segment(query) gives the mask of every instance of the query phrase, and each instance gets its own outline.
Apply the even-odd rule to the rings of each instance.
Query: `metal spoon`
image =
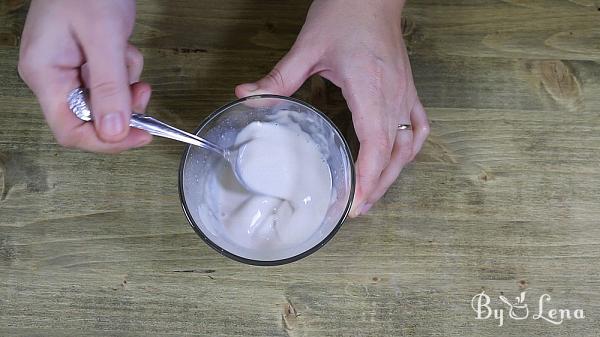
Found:
[[[207,140],[169,125],[145,114],[132,113],[129,126],[144,130],[153,135],[168,138],[207,149],[219,153],[230,165],[235,176],[238,181],[246,190],[263,194],[253,189],[244,181],[243,177],[239,172],[237,164],[238,151],[221,147]],[[88,91],[84,88],[76,88],[68,94],[68,102],[70,110],[80,119],[84,121],[93,121],[93,116],[88,104]]]

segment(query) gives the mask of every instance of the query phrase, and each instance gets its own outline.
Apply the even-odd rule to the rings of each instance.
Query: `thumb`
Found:
[[[235,89],[235,93],[238,98],[260,94],[273,94],[285,96],[290,96],[297,91],[304,82],[314,73],[315,63],[314,59],[306,52],[292,48],[276,65],[266,76],[256,82],[238,85]]]
[[[126,138],[129,130],[129,123],[131,112],[131,99],[126,58],[126,41],[121,41],[110,36],[103,36],[101,40],[96,39],[93,43],[83,45],[86,54],[89,71],[89,81],[91,106],[94,116],[94,125],[99,138],[106,142],[118,142]]]

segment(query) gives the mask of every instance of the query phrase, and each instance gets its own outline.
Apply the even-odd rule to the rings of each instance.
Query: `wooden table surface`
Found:
[[[17,75],[18,42],[28,6],[20,0],[0,0],[0,335],[52,336],[111,335],[304,336],[450,336],[485,335],[592,336],[600,334],[600,2],[595,0],[410,0],[405,12],[405,33],[418,91],[431,119],[432,133],[415,163],[411,164],[369,215],[347,222],[327,246],[304,260],[280,267],[257,267],[241,264],[218,254],[199,239],[187,223],[180,206],[177,185],[178,166],[183,145],[157,138],[147,147],[116,156],[92,154],[59,147],[44,122],[35,99]],[[132,40],[143,52],[146,62],[143,78],[154,86],[154,94],[149,112],[181,128],[192,130],[215,108],[233,99],[233,85],[259,78],[288,50],[301,26],[309,1],[193,0],[138,1],[138,20]],[[332,115],[351,140],[352,130],[347,110],[338,90],[316,77],[297,94]],[[502,326],[493,318],[477,320],[471,299],[483,291],[490,297],[490,309],[504,309]],[[511,319],[499,295],[512,302],[523,290],[531,314],[524,320]],[[557,325],[535,316],[546,293],[552,300],[543,302],[543,317],[551,315],[550,309],[569,309],[572,317]],[[574,319],[576,309],[586,318]]]

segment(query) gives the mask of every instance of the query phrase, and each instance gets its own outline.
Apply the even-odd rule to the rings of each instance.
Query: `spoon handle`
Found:
[[[198,146],[220,153],[222,155],[227,156],[229,151],[222,148],[204,139],[197,136],[176,128],[154,118],[143,114],[133,113],[130,119],[130,127],[133,127],[144,130],[153,135],[171,139]],[[71,111],[80,119],[84,121],[93,121],[93,116],[88,104],[88,91],[84,88],[76,88],[68,94],[68,104]]]
[[[224,150],[218,146],[204,139],[169,125],[155,118],[143,114],[133,113],[130,120],[130,127],[133,127],[144,130],[153,135],[171,139],[198,146],[217,152],[223,155],[226,154]]]

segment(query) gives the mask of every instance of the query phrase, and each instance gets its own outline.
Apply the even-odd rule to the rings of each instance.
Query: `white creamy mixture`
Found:
[[[237,136],[235,144],[239,146],[238,171],[251,189],[260,193],[249,192],[243,189],[236,180],[229,166],[224,165],[211,182],[210,190],[215,199],[212,205],[212,212],[225,227],[223,232],[230,240],[238,245],[251,249],[264,248],[278,249],[295,246],[305,241],[317,231],[326,214],[330,201],[332,190],[330,169],[323,155],[312,138],[288,117],[296,112],[284,110],[278,112],[273,122],[254,122],[245,127]]]

